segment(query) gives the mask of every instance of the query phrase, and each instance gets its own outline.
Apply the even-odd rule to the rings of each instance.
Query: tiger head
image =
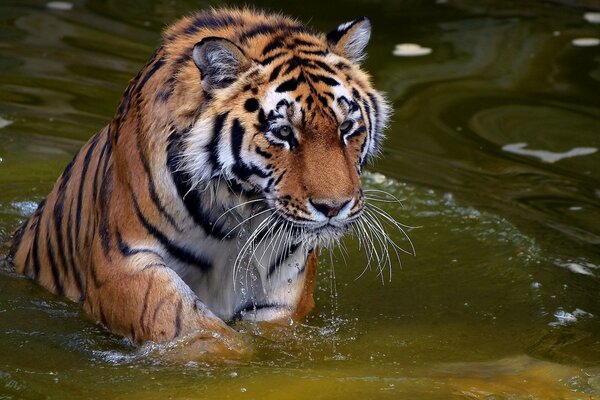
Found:
[[[192,56],[195,66],[200,71],[200,83],[206,103],[188,135],[183,156],[183,166],[198,182],[223,177],[236,182],[246,190],[259,194],[273,213],[300,230],[304,240],[320,241],[339,238],[361,214],[365,204],[360,178],[363,167],[379,150],[390,109],[383,95],[372,87],[368,75],[359,68],[371,33],[371,21],[365,17],[342,25],[327,35],[317,34],[293,21],[283,18],[277,33],[260,34],[232,39],[212,36],[203,38],[193,46]]]

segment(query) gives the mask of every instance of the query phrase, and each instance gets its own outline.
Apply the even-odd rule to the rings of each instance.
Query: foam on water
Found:
[[[540,256],[540,249],[534,239],[526,235],[504,218],[489,212],[479,210],[471,206],[465,206],[458,204],[452,192],[440,193],[431,189],[422,189],[387,177],[380,173],[365,173],[364,182],[366,187],[386,191],[398,199],[402,199],[401,211],[408,221],[413,218],[432,220],[432,224],[439,223],[452,226],[451,230],[466,235],[471,235],[479,241],[483,242],[494,241],[501,243],[511,243],[517,246],[526,261],[538,260]]]
[[[560,308],[553,314],[556,319],[548,324],[549,325],[555,327],[568,325],[576,323],[579,319],[586,319],[593,318],[594,315],[581,309],[577,308],[571,312],[568,312]]]

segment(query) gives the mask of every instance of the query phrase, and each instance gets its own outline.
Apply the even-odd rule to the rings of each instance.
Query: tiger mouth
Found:
[[[360,217],[362,210],[357,212],[349,218],[342,220],[336,220],[330,219],[326,221],[314,221],[309,219],[299,218],[289,215],[282,211],[273,212],[280,218],[278,223],[283,224],[290,224],[291,240],[295,243],[308,243],[312,246],[320,244],[328,244],[338,240],[352,229],[353,225]]]

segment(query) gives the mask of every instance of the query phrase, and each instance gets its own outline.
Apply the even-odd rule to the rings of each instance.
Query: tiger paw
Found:
[[[212,331],[203,330],[199,330],[164,344],[157,344],[147,345],[147,351],[149,356],[155,356],[168,361],[186,363],[190,361],[196,361],[212,363],[218,363],[241,362],[249,360],[252,355],[252,346],[248,339],[237,332],[233,331],[226,333],[220,333]]]

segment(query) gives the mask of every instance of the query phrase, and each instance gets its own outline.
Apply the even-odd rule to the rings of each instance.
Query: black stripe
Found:
[[[100,209],[99,222],[99,233],[104,254],[108,261],[111,261],[110,253],[111,239],[109,225],[109,217],[110,201],[113,185],[113,175],[112,170],[109,169],[107,173],[104,177],[104,179],[100,189],[99,205]]]
[[[368,130],[369,128],[369,132],[372,136],[373,130],[373,126],[371,116],[371,109],[366,99],[363,99],[363,105],[365,109],[365,112],[367,116],[367,120],[369,125]]]
[[[156,239],[157,239],[169,254],[181,261],[188,264],[193,265],[205,272],[210,270],[212,267],[209,261],[202,257],[192,253],[186,249],[175,244],[161,231],[147,220],[141,211],[135,193],[131,190],[131,195],[137,217],[144,226],[147,231]]]
[[[322,45],[320,43],[310,42],[299,38],[295,38],[294,40],[294,44],[297,46],[319,47]]]
[[[46,239],[47,254],[50,264],[55,289],[55,293],[59,295],[64,295],[64,289],[62,285],[61,280],[59,269],[54,254],[53,245],[51,239],[51,234],[48,223],[47,241]]]
[[[181,315],[182,311],[183,303],[182,299],[179,299],[176,310],[175,325],[175,329],[174,338],[176,338],[180,335],[181,331]]]
[[[317,98],[323,105],[323,106],[327,107],[328,105],[328,101],[326,97],[320,94],[318,94]]]
[[[314,102],[314,98],[310,95],[308,95],[306,99],[307,109],[309,110],[311,109]]]
[[[239,119],[235,118],[232,125],[231,132],[231,147],[232,153],[237,164],[241,162],[241,151],[245,130],[240,123]]]
[[[313,74],[309,73],[309,75],[314,82],[318,82],[320,81],[330,86],[338,86],[339,82],[333,78],[322,75]]]
[[[123,239],[121,234],[119,230],[117,230],[116,233],[117,244],[119,249],[123,256],[127,257],[141,253],[148,253],[153,254],[161,258],[161,255],[155,251],[151,249],[147,248],[131,248]]]
[[[53,217],[56,248],[58,255],[58,262],[57,266],[61,268],[62,272],[66,275],[68,266],[66,254],[69,254],[70,250],[68,246],[68,242],[65,242],[62,231],[64,214],[64,205],[67,187],[71,177],[72,169],[77,157],[77,153],[75,156],[67,166],[62,174],[55,203],[53,210]],[[67,239],[69,236],[69,232],[67,229]],[[71,270],[73,267],[71,264]]]
[[[80,237],[81,220],[82,200],[83,202],[84,187],[87,173],[89,166],[90,161],[99,139],[99,134],[96,134],[91,140],[87,151],[84,157],[82,170],[80,178],[77,200],[76,219],[76,224],[77,236]]]
[[[149,79],[165,64],[164,58],[163,60],[162,58],[157,61],[156,61],[152,67],[144,76],[140,82],[136,86],[136,91],[141,91]]]
[[[181,150],[178,148],[180,136],[173,134],[168,138],[167,153],[167,164],[178,193],[188,212],[192,217],[193,221],[203,229],[206,234],[222,240],[231,238],[221,224],[216,224],[204,213],[201,195],[198,190],[192,188],[191,184],[192,180],[188,173],[179,168],[178,157]]]
[[[29,219],[24,220],[14,232],[11,237],[11,244],[8,255],[8,259],[12,262],[20,245],[23,238],[26,227]]]
[[[154,275],[150,275],[150,277],[146,290],[144,297],[143,304],[143,308],[140,317],[139,323],[142,334],[145,334],[146,330],[146,328],[144,322],[148,307],[149,295],[153,286],[154,282]]]
[[[284,64],[277,65],[279,66],[274,67],[270,75],[269,76],[268,82],[272,82],[274,80],[278,77],[280,72],[283,65]]]
[[[380,112],[379,105],[375,96],[373,93],[368,93],[368,96],[372,104],[375,115],[376,122],[376,124],[380,117]],[[377,146],[381,145],[382,140],[381,133],[378,126],[375,126],[374,139]]]
[[[236,162],[231,170],[240,180],[247,181],[252,175],[256,175],[262,178],[270,177],[270,173],[266,173],[257,167],[252,165],[248,165],[242,160],[241,151],[245,130],[237,118],[233,121],[231,133],[231,145],[232,153]]]
[[[303,66],[308,66],[310,65],[308,61],[299,57],[295,56],[289,60],[284,64],[286,64],[286,68],[284,72],[284,76],[299,68]]]
[[[226,113],[219,114],[215,119],[213,126],[213,130],[211,139],[207,147],[209,154],[209,158],[213,167],[214,171],[222,171],[222,165],[218,157],[218,148],[222,130],[226,119],[228,115],[228,112],[224,112]]]
[[[79,301],[83,301],[83,286],[82,279],[80,274],[79,267],[75,259],[75,255],[76,251],[75,245],[73,223],[73,206],[74,200],[72,195],[70,199],[68,215],[67,220],[67,226],[66,230],[67,236],[67,251],[70,268],[70,273],[74,278],[77,290],[79,291],[80,297]]]
[[[145,265],[144,266],[142,270],[142,271],[146,271],[145,270],[157,267],[163,268],[167,268],[166,264],[163,262],[152,262]]]
[[[342,137],[347,140],[352,138],[365,132],[366,132],[366,127],[363,125],[361,126],[349,134],[348,134]]]
[[[256,153],[267,159],[270,159],[272,156],[272,154],[267,152],[263,150],[259,147],[256,147],[255,149]]]
[[[155,97],[156,100],[163,102],[167,102],[173,93],[176,81],[175,77],[171,76],[167,80],[162,87],[157,93]]]
[[[146,174],[148,191],[151,199],[155,206],[163,217],[167,220],[169,224],[173,226],[177,231],[181,231],[177,223],[172,215],[167,211],[165,207],[161,201],[157,192],[152,173],[148,160],[145,154],[142,149],[142,135],[138,133],[136,137],[137,150]],[[140,127],[142,123],[138,118],[138,127]]]
[[[279,22],[274,24],[259,24],[254,26],[249,30],[244,32],[239,36],[240,40],[246,42],[256,36],[261,35],[270,35],[277,32],[281,30],[285,30],[285,33],[288,34],[300,32],[309,33],[314,33],[309,28],[299,25],[291,25],[286,22]]]
[[[300,53],[310,55],[325,56],[328,54],[327,51],[319,50],[308,50],[298,49],[297,51]]]
[[[263,48],[262,55],[265,55],[271,51],[280,48],[284,47],[283,39],[285,39],[281,36],[278,36],[275,38]]]
[[[284,308],[289,309],[289,306],[282,304],[277,303],[257,304],[253,301],[249,301],[244,304],[238,308],[236,310],[231,320],[233,322],[242,320],[244,315],[249,312],[254,312],[258,311],[262,309],[271,308]]]
[[[264,59],[261,61],[260,62],[262,66],[267,65],[277,59],[287,55],[289,53],[284,52],[280,52],[282,53],[277,53]]]
[[[34,252],[32,258],[33,266],[33,273],[32,280],[38,281],[41,266],[39,256],[39,246],[38,239],[39,235],[40,227],[42,221],[41,217],[40,217],[36,226],[36,229],[32,246],[30,251]]]
[[[193,35],[201,29],[207,28],[214,29],[225,27],[232,24],[236,23],[237,19],[229,15],[223,15],[217,14],[212,11],[202,12],[196,15],[189,25],[184,28],[182,33],[189,36]],[[168,39],[171,40],[175,39],[175,36]]]
[[[311,60],[311,63],[315,64],[320,68],[331,74],[336,74],[336,72],[325,63],[319,60]]]
[[[97,161],[94,179],[93,184],[93,195],[94,203],[96,203],[98,192],[98,185],[99,175],[101,168],[101,164],[105,157],[109,157],[106,154],[108,150],[110,143],[110,136],[108,132],[111,130],[107,127],[106,139],[99,156]]]
[[[105,177],[110,164],[110,160],[112,152],[112,142],[110,136],[110,130],[107,136],[107,148],[106,155],[104,160],[103,169],[103,177]]]
[[[279,93],[283,92],[292,91],[296,89],[298,84],[297,80],[294,78],[292,78],[288,80],[279,85],[276,89],[276,92],[280,92]]]

